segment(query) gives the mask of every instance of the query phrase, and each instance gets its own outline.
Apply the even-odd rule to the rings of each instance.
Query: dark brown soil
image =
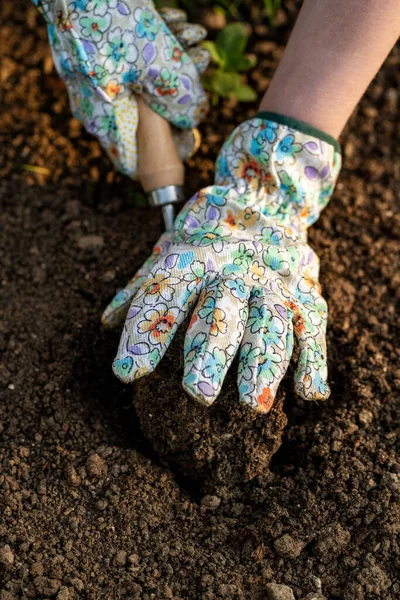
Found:
[[[288,421],[282,446],[264,473],[243,484],[243,455],[234,460],[224,449],[222,467],[233,474],[230,482],[214,480],[207,455],[196,455],[192,444],[200,408],[186,406],[193,419],[184,475],[174,455],[168,469],[142,433],[132,402],[132,388],[122,386],[111,374],[110,364],[116,349],[119,334],[106,334],[100,327],[100,313],[110,298],[144,260],[162,229],[161,217],[138,204],[137,188],[114,172],[97,145],[69,115],[64,87],[52,68],[45,28],[35,9],[25,2],[6,0],[2,5],[2,109],[0,117],[1,269],[1,298],[0,349],[3,354],[0,373],[0,556],[1,600],[20,598],[186,600],[277,598],[271,583],[288,585],[299,600],[320,589],[327,600],[399,600],[400,469],[398,440],[400,416],[399,317],[400,181],[398,100],[400,49],[395,48],[359,106],[342,138],[345,164],[334,198],[309,237],[321,260],[322,281],[330,309],[329,345],[333,394],[325,404],[304,403],[292,393],[289,378],[286,382],[284,408]],[[205,140],[200,153],[190,162],[188,194],[211,180],[213,160],[222,141],[235,124],[256,110],[227,102],[213,111],[202,129]],[[252,48],[260,59],[252,79],[262,93],[280,56],[293,16],[272,33],[260,22],[254,10]],[[172,378],[163,366],[149,397],[149,408],[160,435],[156,448],[165,456],[176,452],[170,436],[173,412],[163,413],[169,389],[181,404],[179,366],[175,364],[176,382],[161,389],[161,377]],[[208,417],[211,444],[217,443],[212,415],[221,420],[227,395]],[[236,451],[248,453],[250,478],[255,473],[251,443],[237,439]],[[24,170],[25,163],[50,169],[46,176]],[[145,431],[144,400],[138,409]],[[254,441],[256,429],[248,426]]]
[[[210,408],[206,408],[191,399],[178,384],[183,377],[183,344],[187,323],[182,325],[161,364],[150,376],[138,380],[134,387],[134,406],[139,419],[141,429],[165,464],[187,476],[195,483],[200,484],[203,491],[212,490],[216,486],[231,487],[241,482],[246,482],[267,471],[272,457],[280,446],[287,418],[283,410],[284,399],[283,386],[269,415],[260,415],[243,406],[239,401],[237,389],[237,365],[233,364],[226,378],[219,399]]]

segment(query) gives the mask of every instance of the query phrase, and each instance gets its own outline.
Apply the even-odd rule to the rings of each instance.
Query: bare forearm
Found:
[[[400,0],[305,0],[281,62],[260,105],[260,110],[277,112],[303,121],[337,138],[353,110],[400,34]]]

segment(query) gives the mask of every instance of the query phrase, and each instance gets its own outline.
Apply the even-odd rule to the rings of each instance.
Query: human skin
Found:
[[[354,108],[400,35],[400,0],[305,0],[279,66],[260,104],[260,111],[270,111],[300,120],[337,138],[346,124]]]

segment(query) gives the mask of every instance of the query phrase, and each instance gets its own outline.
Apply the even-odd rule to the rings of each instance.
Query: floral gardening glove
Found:
[[[130,382],[154,370],[167,349],[178,326],[194,308],[183,348],[185,361],[183,387],[194,398],[207,405],[211,404],[219,393],[228,368],[239,350],[238,384],[240,399],[257,411],[268,412],[292,356],[294,340],[298,343],[299,355],[295,377],[295,390],[307,400],[326,399],[330,393],[327,381],[326,341],[327,307],[318,282],[319,259],[307,243],[307,230],[329,201],[340,168],[341,158],[338,143],[327,135],[303,124],[272,113],[261,113],[256,117],[240,125],[225,143],[217,160],[215,185],[200,190],[187,204],[178,216],[172,234],[163,236],[152,255],[125,289],[116,296],[103,315],[103,323],[110,325],[118,323],[128,311],[113,371],[123,382]]]
[[[187,24],[185,12],[177,9],[163,9],[161,17],[150,0],[33,0],[46,19],[53,57],[56,68],[66,84],[73,113],[84,125],[88,132],[96,136],[117,168],[125,174],[135,179],[137,175],[137,162],[136,133],[138,122],[138,111],[134,92],[141,94],[152,109],[178,128],[174,133],[178,154],[183,159],[193,153],[198,136],[190,130],[197,125],[207,111],[208,103],[198,75],[208,66],[209,52],[195,45],[205,37],[207,31],[201,26]],[[187,52],[182,48],[192,46]]]

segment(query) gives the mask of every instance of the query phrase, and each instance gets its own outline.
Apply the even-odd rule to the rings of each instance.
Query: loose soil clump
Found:
[[[183,375],[183,342],[186,328],[183,324],[159,367],[149,376],[135,382],[133,401],[143,432],[159,456],[182,473],[201,485],[203,490],[219,485],[230,486],[253,479],[267,471],[272,457],[280,446],[287,418],[283,410],[284,394],[281,390],[272,409],[268,415],[257,414],[239,402],[236,380],[237,365],[233,364],[225,380],[221,394],[211,407],[204,407],[189,397],[179,385]]]

